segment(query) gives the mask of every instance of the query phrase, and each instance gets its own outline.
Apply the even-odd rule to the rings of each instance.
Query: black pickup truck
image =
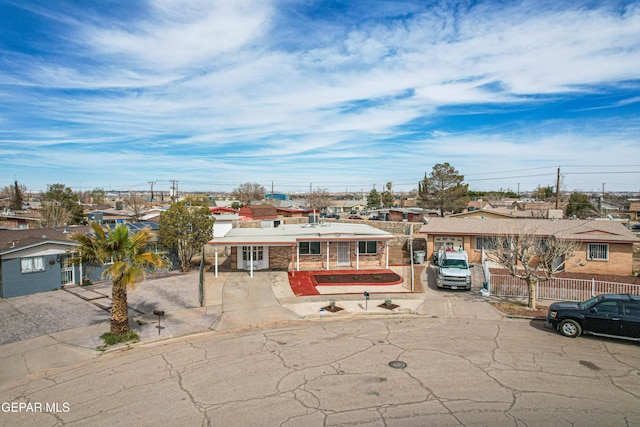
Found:
[[[624,294],[602,294],[583,302],[562,302],[552,303],[549,307],[546,319],[547,323],[563,335],[570,337],[576,337],[584,333],[593,335],[627,339],[640,342],[640,296]]]

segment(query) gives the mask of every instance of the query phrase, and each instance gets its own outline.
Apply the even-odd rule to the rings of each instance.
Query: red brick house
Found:
[[[608,220],[567,220],[480,218],[448,218],[432,218],[422,226],[418,235],[427,239],[427,256],[432,260],[434,251],[441,247],[462,248],[468,253],[470,263],[481,263],[482,248],[487,248],[494,236],[516,234],[520,232],[531,232],[542,237],[554,237],[559,239],[579,242],[576,258],[582,260],[580,265],[567,267],[566,272],[598,274],[621,275],[627,276],[632,274],[633,266],[633,245],[640,243],[640,238],[636,237],[622,222]]]

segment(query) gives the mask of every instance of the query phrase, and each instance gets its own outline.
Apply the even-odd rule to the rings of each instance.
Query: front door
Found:
[[[268,247],[260,246],[242,246],[242,263],[239,268],[250,270],[257,270],[264,269],[268,268]]]
[[[61,284],[62,286],[75,283],[75,267],[72,265],[66,267],[66,262],[71,256],[67,254],[62,254],[64,255],[60,255],[61,273]]]
[[[350,266],[350,242],[338,242],[337,251],[337,266]]]

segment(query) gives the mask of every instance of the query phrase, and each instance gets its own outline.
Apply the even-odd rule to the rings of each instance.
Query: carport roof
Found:
[[[235,228],[231,230],[223,237],[217,237],[208,243],[214,245],[245,245],[249,244],[266,245],[293,245],[300,241],[330,241],[345,240],[349,241],[360,240],[391,240],[392,234],[365,224],[352,224],[326,223],[324,224],[284,224],[274,228]]]

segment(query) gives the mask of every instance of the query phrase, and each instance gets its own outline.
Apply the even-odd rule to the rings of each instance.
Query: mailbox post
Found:
[[[368,301],[370,298],[370,294],[366,291],[364,291],[365,303],[365,310],[368,310]]]
[[[158,335],[160,335],[161,327],[162,329],[160,322],[161,317],[165,316],[164,315],[164,311],[162,310],[154,310],[153,314],[158,316],[158,326],[157,324],[158,331]]]

